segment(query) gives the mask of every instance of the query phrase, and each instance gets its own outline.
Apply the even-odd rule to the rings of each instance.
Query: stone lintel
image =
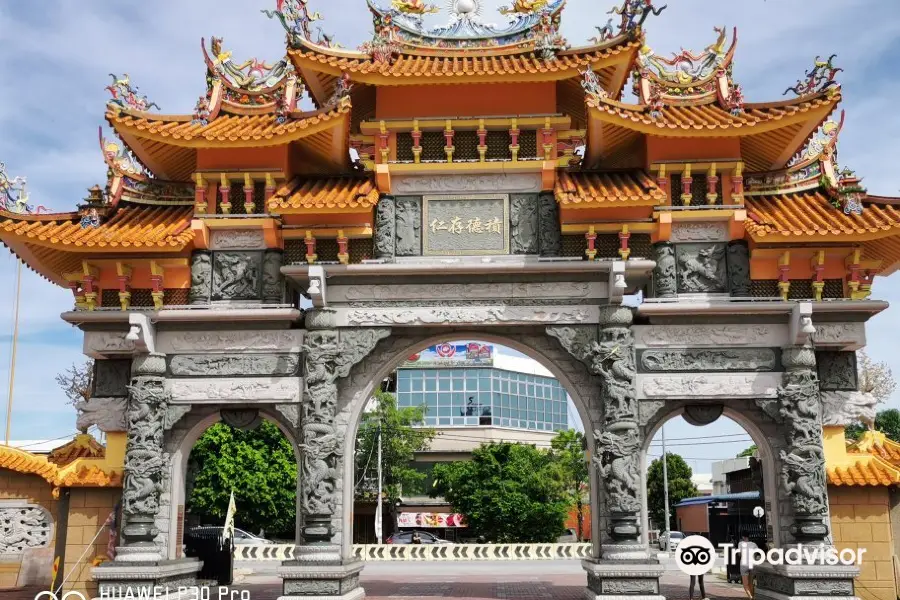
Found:
[[[166,384],[171,394],[171,404],[225,404],[229,403],[264,402],[280,404],[299,403],[302,396],[303,380],[298,377],[254,377],[232,378],[217,377],[215,378],[169,379]]]
[[[782,373],[764,372],[766,373],[695,373],[673,374],[638,374],[636,381],[638,399],[649,398],[673,399],[677,398],[700,399],[725,399],[742,397],[749,398],[775,398],[782,381]]]
[[[416,327],[426,325],[438,326],[445,325],[499,325],[560,324],[595,324],[599,322],[599,310],[598,306],[580,305],[521,306],[492,305],[488,304],[479,306],[401,307],[343,308],[333,309],[334,326],[341,327],[377,326]]]
[[[607,298],[607,283],[598,281],[585,282],[538,282],[532,283],[518,282],[466,283],[432,284],[401,284],[383,285],[375,284],[343,285],[333,285],[329,287],[328,298],[331,305],[359,302],[407,301],[424,300],[445,300],[449,298],[464,300],[518,299],[524,300],[533,299],[599,300]]]
[[[160,331],[157,335],[157,351],[167,354],[189,354],[202,353],[206,354],[227,353],[297,353],[301,352],[304,335],[303,330],[269,330],[254,329],[250,330]],[[228,319],[223,314],[221,319]]]

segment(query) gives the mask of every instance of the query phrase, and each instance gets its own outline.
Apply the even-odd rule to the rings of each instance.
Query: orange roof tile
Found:
[[[579,172],[568,172],[562,171],[559,175],[554,191],[556,199],[561,205],[573,208],[595,208],[601,206],[651,206],[665,202],[667,196],[644,171],[630,171],[601,173]]]
[[[181,146],[191,146],[206,145],[212,142],[230,143],[243,146],[259,146],[272,145],[294,140],[319,130],[349,112],[351,107],[350,100],[346,98],[337,105],[308,113],[296,113],[294,118],[279,124],[274,113],[258,115],[222,115],[206,124],[193,122],[193,117],[189,115],[170,116],[111,109],[106,112],[106,119],[117,132]]]
[[[315,212],[319,210],[346,210],[351,211],[368,210],[377,204],[379,193],[373,182],[366,178],[340,178],[318,179],[295,178],[276,193],[269,201],[269,210],[275,214],[298,211]]]
[[[61,446],[54,449],[48,454],[48,461],[61,467],[68,465],[80,458],[102,458],[105,454],[105,447],[98,442],[94,437],[88,434],[77,434],[74,439]]]
[[[787,119],[823,107],[834,107],[840,100],[840,94],[836,94],[831,97],[824,95],[786,102],[767,104],[745,104],[743,113],[734,114],[715,103],[683,106],[667,105],[663,108],[659,117],[652,117],[647,106],[628,104],[608,99],[598,100],[591,98],[587,102],[591,108],[627,123],[639,124],[651,128],[648,132],[663,135],[677,136],[679,132],[696,131],[732,130],[734,135],[752,134],[752,129]]]
[[[834,466],[826,466],[827,479],[829,484],[837,486],[884,486],[900,484],[900,469],[883,460],[871,455],[852,455],[848,457],[857,459],[849,464]]]
[[[33,454],[23,450],[4,445],[0,445],[0,468],[5,469],[24,474],[35,474],[50,482],[55,477],[58,467],[54,464],[48,462],[46,457]]]
[[[120,471],[96,464],[95,459],[87,458],[79,458],[63,467],[48,461],[47,457],[33,454],[29,452],[8,446],[0,445],[0,469],[6,469],[19,473],[37,475],[55,487],[73,487],[77,486],[92,487],[117,487],[121,485],[123,475]]]
[[[900,466],[900,444],[886,437],[883,432],[873,431],[866,431],[859,440],[848,446],[848,451],[874,455],[887,461],[897,466]]]
[[[26,216],[0,212],[0,240],[5,241],[12,237],[26,242],[63,247],[67,250],[109,248],[133,248],[167,250],[180,250],[194,238],[189,228],[193,213],[193,206],[145,206],[130,205],[121,207],[97,227],[81,228],[78,213],[66,213]]]
[[[749,218],[745,227],[754,239],[760,240],[776,236],[803,237],[810,240],[839,235],[867,236],[873,239],[900,232],[900,210],[893,205],[866,202],[862,215],[848,215],[833,206],[820,190],[790,194],[746,197],[745,202]]]
[[[516,54],[491,54],[484,52],[475,52],[453,55],[401,54],[390,64],[374,61],[366,54],[358,52],[336,51],[314,47],[290,50],[289,54],[294,60],[329,67],[337,73],[346,72],[365,75],[379,75],[398,79],[414,77],[439,78],[458,78],[464,76],[525,76],[556,73],[566,77],[577,75],[588,66],[617,55],[626,55],[638,48],[641,43],[635,41],[604,47],[594,47],[568,50],[558,54],[556,60],[545,60],[532,52]]]

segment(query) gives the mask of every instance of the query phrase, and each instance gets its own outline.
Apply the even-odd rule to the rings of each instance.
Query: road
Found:
[[[561,560],[557,561],[535,561],[369,562],[360,576],[368,600],[384,600],[400,598],[420,599],[445,598],[480,600],[499,599],[534,600],[582,600],[587,579],[579,560]],[[251,600],[275,600],[281,593],[281,583],[275,571],[277,564],[263,565],[256,563],[252,575],[243,571],[251,567],[247,562],[237,565],[235,588],[248,590]],[[661,580],[661,593],[669,600],[687,599],[687,577],[677,570],[673,561],[665,559],[666,573]],[[710,574],[706,588],[708,597],[715,599],[738,599],[744,597],[740,585],[730,585]]]

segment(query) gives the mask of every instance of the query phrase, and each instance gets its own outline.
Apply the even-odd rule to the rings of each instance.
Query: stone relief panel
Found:
[[[780,347],[788,344],[788,331],[786,325],[655,325],[651,326],[633,326],[637,347],[744,346],[757,346]]]
[[[260,298],[261,267],[262,253],[256,252],[214,252],[213,257],[213,270],[211,300],[227,300],[231,301],[256,300]]]
[[[510,249],[512,254],[534,254],[538,253],[539,232],[538,209],[538,199],[536,195],[526,194],[513,194],[510,199]]]
[[[262,274],[262,302],[269,304],[280,304],[284,299],[284,279],[280,270],[283,263],[283,253],[279,250],[266,250],[263,255]]]
[[[29,549],[49,547],[53,536],[53,522],[50,513],[40,505],[23,503],[17,500],[0,501],[0,555],[7,554],[20,554]]]
[[[379,200],[375,210],[374,251],[376,259],[392,259],[395,254],[395,200],[393,196],[383,195]]]
[[[816,356],[820,389],[834,391],[856,391],[858,387],[857,359],[856,352],[828,351],[817,351]]]
[[[192,253],[191,260],[191,288],[189,296],[189,300],[190,304],[207,304],[210,300],[212,288],[212,258],[209,252],[202,250],[197,250]]]
[[[661,298],[675,297],[677,293],[675,246],[668,242],[660,242],[653,245],[653,257],[656,262],[653,272],[653,280],[654,296]]]
[[[402,308],[358,309],[335,309],[335,323],[340,326],[345,325],[356,326],[383,325],[406,326],[448,324],[490,324],[507,323],[511,324],[558,323],[598,323],[600,309],[596,306],[493,306],[495,307]]]
[[[866,345],[865,328],[865,323],[815,323],[816,333],[811,336],[817,348],[824,346],[830,346],[846,350],[858,350]]]
[[[128,395],[128,385],[130,381],[131,359],[111,359],[109,360],[99,360],[94,362],[94,375],[92,396],[103,397],[124,397]]]
[[[246,352],[270,352],[299,353],[302,347],[303,331],[299,330],[249,330],[245,331],[160,331],[157,336],[157,351],[166,354],[191,353]]]
[[[188,355],[174,355],[168,359],[170,373],[175,376],[182,377],[227,376],[289,376],[298,374],[300,354],[240,354]]]
[[[171,379],[167,382],[171,395],[171,401],[175,403],[234,403],[257,402],[282,404],[301,401],[301,379],[297,377],[261,377],[255,378],[178,379]]]
[[[130,354],[135,350],[134,342],[126,339],[127,332],[104,332],[88,331],[84,333],[83,350],[85,355],[98,359],[102,359],[107,354]]]
[[[746,241],[741,240],[729,242],[727,250],[727,260],[728,288],[731,296],[744,298],[751,296],[750,287],[751,282],[750,273],[750,266],[749,249]]]
[[[479,175],[400,176],[392,176],[392,190],[398,194],[411,194],[489,192],[524,193],[537,193],[541,191],[542,185],[540,174],[483,174]]]
[[[775,350],[767,348],[737,349],[721,349],[687,348],[683,349],[659,350],[650,349],[638,351],[640,372],[699,371],[775,371],[779,364],[778,357]]]
[[[395,252],[397,256],[420,256],[422,252],[422,210],[420,198],[398,197],[395,200]]]
[[[559,218],[559,207],[553,194],[545,193],[539,196],[540,255],[544,257],[552,257],[559,256],[561,251],[561,230]]]
[[[722,399],[743,397],[750,398],[776,398],[781,379],[781,373],[755,373],[753,374],[700,374],[678,375],[660,375],[642,374],[638,375],[638,393],[641,398],[697,398]]]
[[[679,244],[675,246],[676,254],[678,281],[677,289],[679,293],[722,293],[727,291],[726,276],[726,244]]]
[[[457,298],[461,300],[498,299],[596,299],[607,298],[607,284],[603,282],[506,283],[499,282],[487,284],[415,284],[332,286],[328,288],[328,299],[330,304],[358,302],[386,302],[406,300],[442,300],[448,298]]]
[[[127,401],[125,397],[93,397],[86,401],[82,400],[75,403],[75,408],[78,413],[76,427],[81,431],[85,431],[90,427],[96,425],[102,432],[122,432],[126,430],[125,414]]]
[[[252,229],[250,230],[213,230],[210,234],[210,242],[209,246],[210,250],[260,250],[265,248],[265,241],[263,231],[259,229]]]
[[[672,223],[670,242],[724,242],[728,240],[728,223],[724,222],[697,222],[693,223]]]

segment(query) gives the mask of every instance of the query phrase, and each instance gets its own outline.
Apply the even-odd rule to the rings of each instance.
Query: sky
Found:
[[[284,35],[280,24],[265,17],[259,10],[273,8],[276,0],[158,0],[143,2],[58,0],[52,3],[0,0],[0,78],[5,84],[0,99],[0,157],[11,176],[27,175],[32,201],[55,211],[70,210],[85,197],[87,188],[105,180],[105,167],[99,151],[97,129],[102,124],[110,73],[130,75],[131,81],[166,113],[190,113],[205,87],[200,37],[220,36],[237,59],[257,56],[272,62],[284,55]],[[900,89],[895,57],[900,53],[900,11],[886,9],[887,0],[668,0],[668,9],[646,23],[648,44],[665,55],[683,47],[700,51],[715,40],[713,26],[738,26],[740,38],[734,72],[749,102],[781,100],[784,89],[801,77],[816,55],[837,54],[847,119],[840,145],[840,162],[856,169],[872,193],[900,196],[897,161],[900,156],[900,112],[895,108]],[[19,342],[16,363],[12,439],[46,439],[73,434],[75,414],[54,382],[54,376],[81,358],[81,332],[61,322],[58,314],[73,307],[71,292],[52,286],[28,270],[23,270]],[[363,0],[309,0],[310,7],[324,16],[321,27],[347,48],[354,48],[371,36],[371,18]],[[617,3],[610,0],[568,0],[561,31],[573,46],[583,45],[607,19],[606,11]],[[6,399],[16,267],[13,257],[0,257],[0,398]],[[900,374],[900,353],[892,351],[900,320],[900,309],[891,309],[869,321],[869,354]],[[699,472],[709,472],[709,459],[732,457],[749,443],[736,441],[691,447],[692,466]],[[876,279],[873,298],[900,301],[900,276]],[[665,429],[669,439],[694,437],[699,433],[685,423],[674,421]],[[722,422],[702,430],[703,436],[742,433],[736,425]],[[486,20],[500,22],[498,0],[483,0]],[[900,408],[900,391],[887,404]]]

